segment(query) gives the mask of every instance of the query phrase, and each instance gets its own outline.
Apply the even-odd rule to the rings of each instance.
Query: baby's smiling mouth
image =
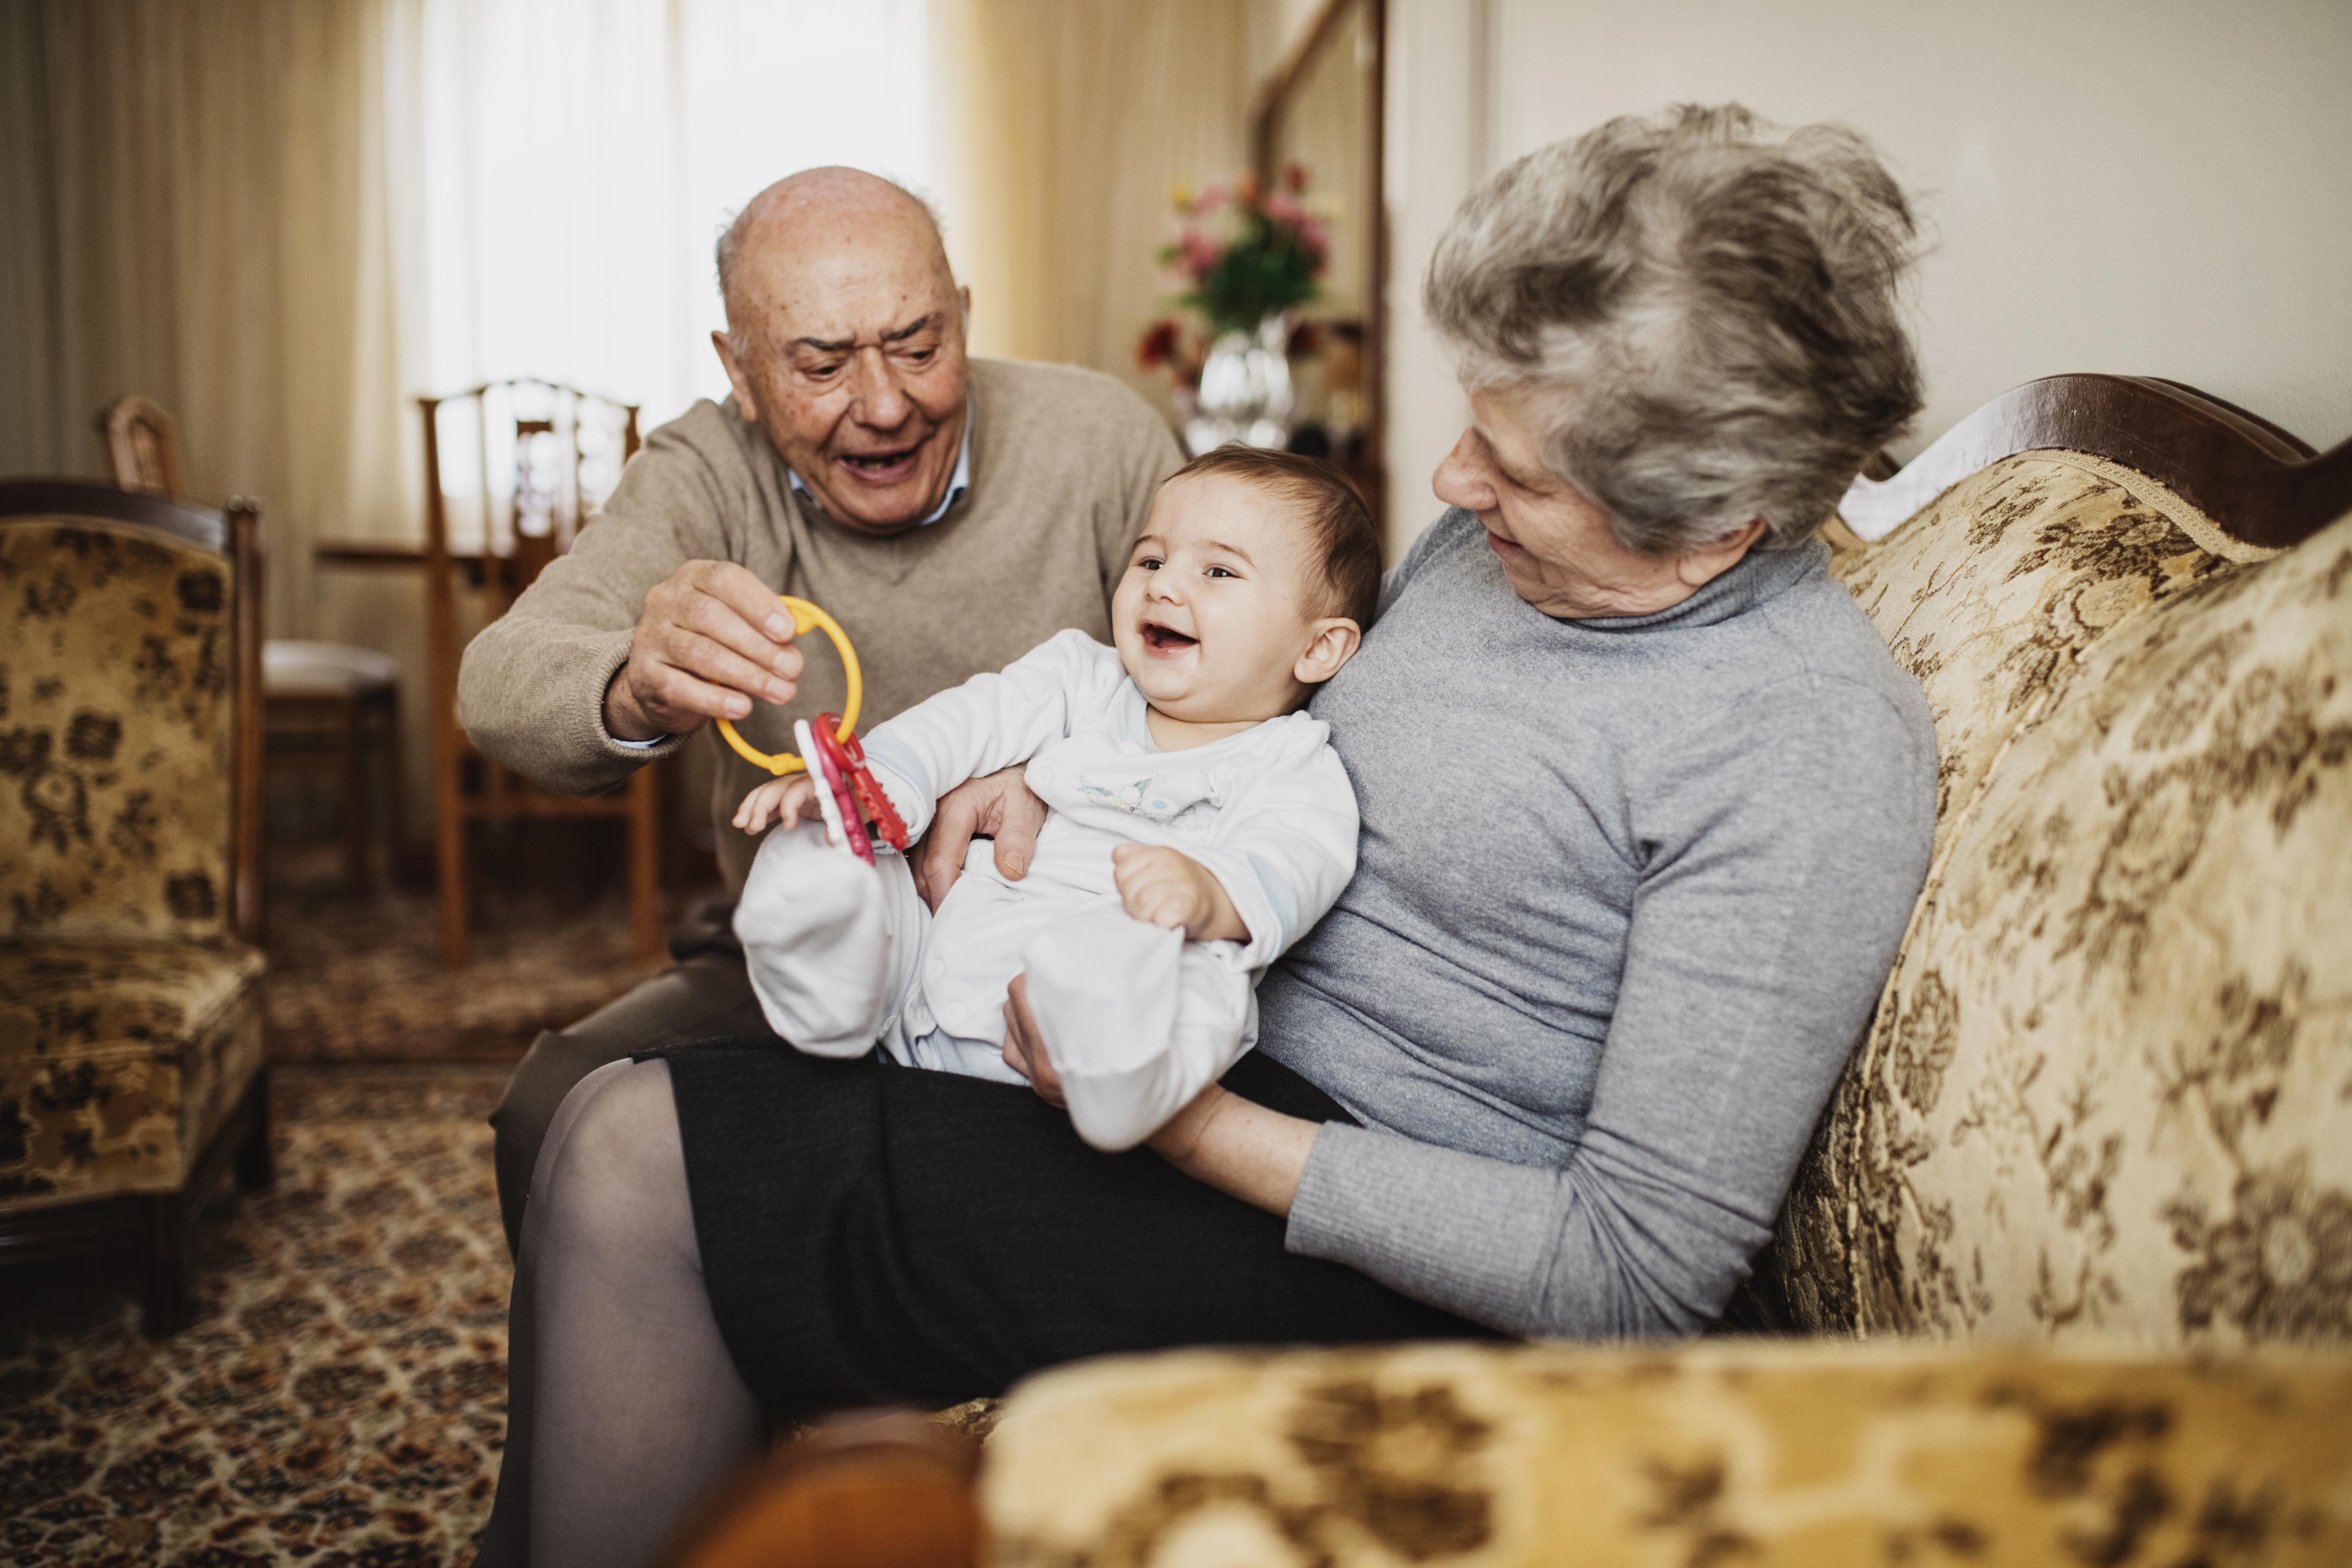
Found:
[[[1198,639],[1175,631],[1170,627],[1151,623],[1145,623],[1141,629],[1141,637],[1147,647],[1156,653],[1173,653],[1196,646]]]

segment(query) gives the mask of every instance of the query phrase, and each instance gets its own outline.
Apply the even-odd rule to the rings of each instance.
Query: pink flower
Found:
[[[1296,196],[1286,192],[1277,191],[1268,195],[1263,204],[1263,210],[1270,218],[1297,226],[1306,223],[1310,216]]]
[[[1303,193],[1307,187],[1308,175],[1307,168],[1303,163],[1294,161],[1286,166],[1282,174],[1282,184],[1290,193]]]
[[[1196,230],[1188,230],[1181,236],[1179,246],[1179,266],[1197,278],[1213,270],[1223,258],[1223,247],[1205,235]]]

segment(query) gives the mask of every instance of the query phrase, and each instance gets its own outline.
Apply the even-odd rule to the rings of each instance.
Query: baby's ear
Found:
[[[1356,652],[1361,642],[1361,630],[1354,619],[1344,617],[1328,617],[1310,624],[1311,639],[1294,667],[1294,677],[1304,685],[1318,685],[1329,679]]]

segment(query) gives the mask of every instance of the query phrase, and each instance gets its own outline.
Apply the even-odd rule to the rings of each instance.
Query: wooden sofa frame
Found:
[[[257,1071],[218,1130],[194,1156],[185,1184],[173,1192],[110,1195],[0,1215],[0,1272],[19,1277],[33,1268],[110,1258],[135,1268],[142,1293],[143,1332],[160,1339],[187,1325],[194,1311],[195,1222],[232,1173],[244,1190],[268,1186],[272,1177],[267,1064]],[[224,511],[192,502],[60,479],[0,483],[0,520],[47,514],[102,519],[150,530],[229,557],[234,587],[230,905],[232,934],[257,947],[264,937],[261,860],[263,749],[266,727],[261,668],[263,579],[260,504],[236,499]]]

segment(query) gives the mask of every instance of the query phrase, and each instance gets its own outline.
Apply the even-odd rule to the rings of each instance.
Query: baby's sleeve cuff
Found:
[[[927,769],[912,749],[887,732],[877,731],[863,738],[861,743],[871,772],[906,826],[909,841],[919,838],[927,831],[935,811],[935,797],[929,782]]]
[[[1245,968],[1264,968],[1286,950],[1297,931],[1297,901],[1289,885],[1265,858],[1250,851],[1227,848],[1201,851],[1192,857],[1217,879],[1250,934],[1240,957]]]

